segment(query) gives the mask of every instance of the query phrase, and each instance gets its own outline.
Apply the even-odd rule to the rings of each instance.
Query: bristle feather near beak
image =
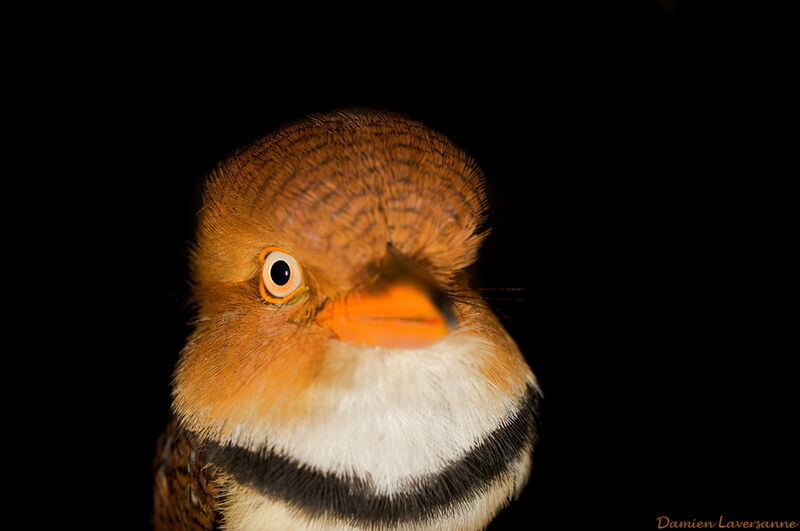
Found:
[[[379,270],[367,284],[336,299],[328,302],[316,315],[316,322],[334,332],[339,339],[362,345],[382,346],[392,348],[420,348],[439,340],[455,329],[457,323],[446,294],[423,267],[400,253],[390,243]]]

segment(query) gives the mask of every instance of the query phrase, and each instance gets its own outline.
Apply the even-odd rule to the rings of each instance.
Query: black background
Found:
[[[779,339],[790,323],[782,274],[792,241],[784,236],[790,214],[780,185],[772,185],[758,144],[764,129],[749,122],[768,112],[772,95],[750,90],[756,78],[747,24],[729,25],[725,14],[667,1],[577,3],[485,18],[482,13],[400,17],[409,27],[365,26],[319,30],[294,20],[281,40],[248,43],[235,52],[219,51],[224,41],[206,26],[190,38],[170,38],[172,25],[146,24],[124,35],[126,45],[81,66],[67,66],[70,53],[59,54],[59,82],[74,87],[57,101],[63,135],[77,157],[57,174],[60,186],[80,199],[69,206],[66,253],[77,272],[67,291],[83,305],[65,309],[79,357],[56,363],[82,375],[62,399],[81,415],[65,415],[65,434],[79,449],[58,462],[81,480],[79,510],[86,526],[103,525],[109,513],[121,527],[147,528],[151,509],[151,464],[156,440],[168,417],[170,375],[189,330],[187,259],[203,176],[235,149],[291,119],[351,104],[402,111],[449,136],[476,159],[489,179],[492,230],[474,273],[477,288],[519,288],[484,293],[536,372],[545,393],[543,420],[531,482],[520,500],[498,517],[491,529],[655,528],[657,516],[688,520],[800,518],[797,509],[797,396],[789,360],[798,353]],[[78,49],[95,53],[106,40],[88,38]],[[311,48],[299,46],[308,31],[322,36]],[[283,24],[273,21],[262,30],[267,34]]]

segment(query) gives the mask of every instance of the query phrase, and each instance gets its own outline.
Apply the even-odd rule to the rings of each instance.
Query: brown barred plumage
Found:
[[[154,512],[153,523],[155,529],[165,531],[176,530],[213,530],[220,520],[218,509],[220,490],[214,483],[217,474],[213,466],[209,466],[198,454],[198,444],[196,438],[180,426],[177,420],[173,418],[159,439],[158,449],[154,463],[155,486],[154,493]]]

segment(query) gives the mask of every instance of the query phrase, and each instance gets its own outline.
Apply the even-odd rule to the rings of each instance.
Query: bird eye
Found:
[[[270,303],[281,304],[285,302],[298,292],[303,285],[303,273],[299,263],[295,257],[287,251],[276,247],[268,247],[260,253],[260,261],[262,265],[262,271],[260,285],[261,296]]]

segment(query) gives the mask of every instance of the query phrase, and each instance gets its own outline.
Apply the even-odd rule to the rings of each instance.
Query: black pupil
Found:
[[[291,273],[291,270],[289,266],[286,262],[282,260],[277,260],[272,266],[270,272],[270,276],[272,280],[276,285],[281,286],[285,285],[289,281]]]

